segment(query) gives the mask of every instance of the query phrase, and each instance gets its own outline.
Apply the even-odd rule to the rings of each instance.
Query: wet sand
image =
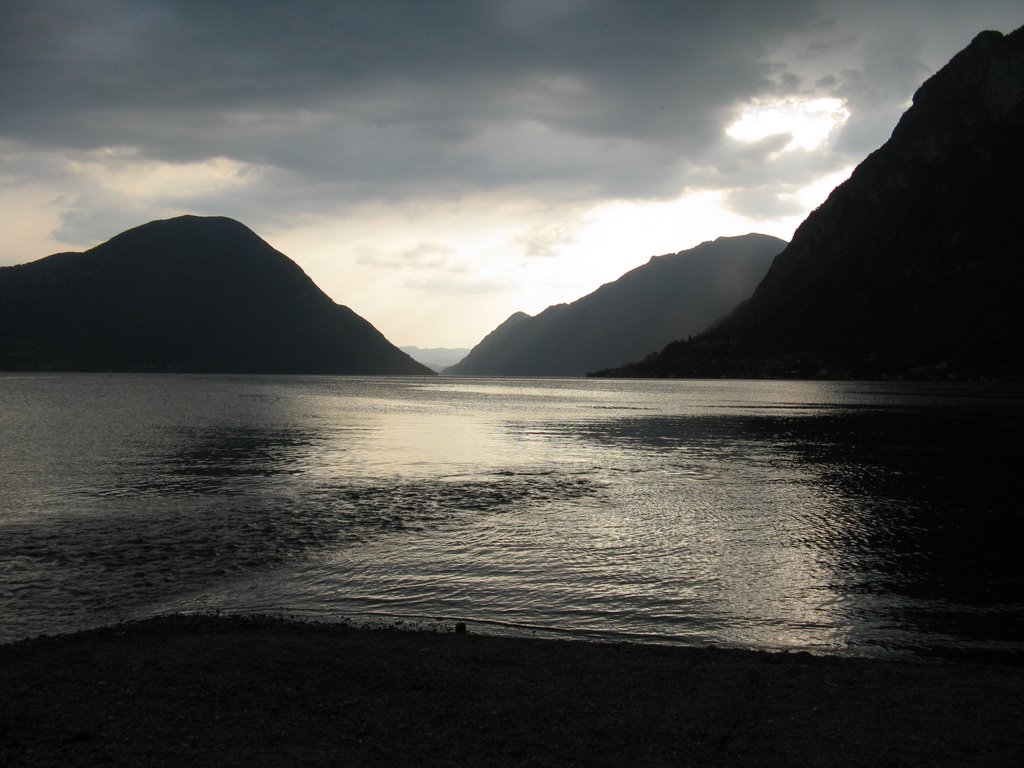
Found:
[[[568,766],[686,765],[703,766],[1024,766],[1024,666],[947,662],[895,662],[725,650],[506,638],[292,623],[276,619],[179,616],[0,646],[0,765],[7,766],[327,766],[500,766],[523,765]]]

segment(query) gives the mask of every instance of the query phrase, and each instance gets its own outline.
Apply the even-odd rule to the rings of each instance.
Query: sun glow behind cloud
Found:
[[[843,101],[837,98],[822,98],[810,99],[790,98],[786,99],[757,99],[745,106],[736,121],[726,128],[726,134],[737,140],[745,142],[756,142],[771,136],[788,134],[791,138],[781,151],[800,149],[811,151],[822,145],[834,129],[847,121],[851,114]]]

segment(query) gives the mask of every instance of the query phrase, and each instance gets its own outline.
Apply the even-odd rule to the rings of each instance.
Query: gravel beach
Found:
[[[476,636],[471,633],[407,631],[301,623],[262,617],[172,616],[62,636],[39,638],[0,646],[0,766],[397,766],[543,765],[548,766],[698,765],[703,766],[1004,766],[1024,764],[1024,666],[957,662],[901,662],[729,650]]]

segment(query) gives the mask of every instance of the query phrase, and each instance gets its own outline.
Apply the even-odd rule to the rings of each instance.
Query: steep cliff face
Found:
[[[1024,287],[1019,221],[1024,205],[1024,28],[1009,35],[985,31],[922,86],[887,142],[859,165],[852,175],[802,224],[748,302],[712,330],[686,343],[673,343],[660,354],[621,372],[640,375],[829,376],[989,377],[1016,378],[1024,374],[1020,304]]]
[[[433,373],[390,344],[372,325],[346,307],[335,304],[298,266],[243,225],[227,218],[188,216],[142,225],[86,252],[57,254],[28,264],[0,269],[0,370],[241,372],[250,373],[325,373],[412,374]]]
[[[751,234],[739,237],[724,237],[675,254],[659,256],[575,302],[551,306],[533,317],[517,312],[483,340],[460,363],[446,370],[446,374],[577,376],[599,367],[619,364],[660,349],[672,339],[700,332],[748,297],[786,242],[766,235]]]

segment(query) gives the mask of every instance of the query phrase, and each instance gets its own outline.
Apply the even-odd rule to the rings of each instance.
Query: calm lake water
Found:
[[[7,374],[0,377],[0,642],[184,609],[274,612],[328,620],[378,616],[471,621],[472,631],[551,634],[868,655],[926,653],[1024,656],[1024,570],[1021,565],[1019,462],[1024,393],[1018,388],[976,385],[714,381],[643,381]]]

